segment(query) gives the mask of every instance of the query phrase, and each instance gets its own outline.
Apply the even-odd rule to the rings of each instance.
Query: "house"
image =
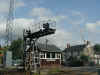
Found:
[[[100,66],[100,49],[98,47],[100,46],[97,44],[95,45],[94,46],[94,52],[93,61],[95,65]]]
[[[63,62],[66,64],[68,64],[70,57],[78,58],[79,59],[82,54],[83,54],[92,58],[93,58],[94,51],[92,45],[91,46],[90,42],[87,41],[85,44],[78,45],[72,46],[69,45],[71,44],[67,44],[67,48],[65,48],[65,50],[63,52]]]
[[[27,47],[25,52],[28,52],[24,55],[24,59],[23,63],[24,61],[25,70],[30,69],[35,70],[39,68],[39,67],[42,68],[48,67],[46,68],[51,67],[56,67],[61,66],[61,55],[62,53],[60,49],[54,45],[44,44],[36,43],[36,46],[32,47],[35,49],[31,49],[28,44],[26,47]],[[30,54],[27,50],[27,49],[32,50]],[[27,65],[29,64],[32,66]]]
[[[93,58],[93,60],[96,65],[100,65],[100,52],[95,52]]]
[[[57,47],[54,45],[50,45],[38,44],[38,47],[40,51],[40,67],[46,67],[59,66],[61,65],[61,50]]]

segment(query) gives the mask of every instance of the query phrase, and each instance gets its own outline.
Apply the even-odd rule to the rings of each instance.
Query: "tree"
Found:
[[[11,46],[9,48],[10,51],[12,51],[13,59],[22,59],[23,57],[23,49],[22,48],[23,40],[19,38],[18,40],[14,40],[11,44]]]
[[[95,52],[100,52],[100,44],[96,44],[94,47]]]
[[[69,61],[68,65],[69,63],[69,66],[76,67],[83,66],[83,62],[82,62],[76,57],[71,56],[68,60]]]
[[[83,63],[83,65],[89,65],[90,61],[90,57],[83,54],[80,56],[81,63],[82,61]]]
[[[82,55],[80,56],[80,60],[85,62],[89,62],[89,57],[90,56]]]

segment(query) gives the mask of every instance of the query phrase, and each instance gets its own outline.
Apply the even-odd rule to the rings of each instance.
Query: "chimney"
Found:
[[[86,40],[85,39],[85,44],[88,45],[90,45],[90,41]]]
[[[68,42],[67,44],[67,48],[70,48],[70,44]]]

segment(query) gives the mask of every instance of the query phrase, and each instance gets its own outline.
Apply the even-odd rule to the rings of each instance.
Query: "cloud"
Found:
[[[76,11],[70,10],[67,15],[67,20],[70,24],[74,25],[78,25],[84,23],[87,18],[85,15],[78,11]]]
[[[49,9],[45,8],[33,8],[31,12],[30,13],[31,16],[36,17],[45,17],[53,15],[52,14],[52,13]]]
[[[72,39],[72,34],[69,32],[62,29],[57,29],[56,33],[52,35],[48,36],[47,36],[50,41],[50,43],[55,45],[59,47],[59,48],[63,48],[62,49],[66,47],[66,43],[70,40]],[[19,37],[22,37],[23,31],[23,29],[28,29],[29,28],[34,29],[34,27],[30,27],[32,26],[29,24],[34,23],[35,20],[33,19],[21,18],[16,19],[14,20],[13,31],[14,36],[15,34],[14,39],[15,39]],[[4,22],[0,24],[0,28],[1,28],[0,32],[0,36],[4,37],[5,31],[6,30],[6,26],[5,22]],[[39,40],[43,40],[42,38]],[[46,40],[45,39],[43,36],[44,40]],[[36,28],[35,27],[35,29],[36,29]]]
[[[34,8],[39,7],[42,5],[42,6],[46,4],[44,3],[48,0],[29,0],[31,1],[23,0],[27,3],[28,7],[36,7]]]
[[[48,21],[49,20],[56,21],[56,23],[60,23],[61,21],[66,19],[67,17],[68,16],[57,14],[56,14],[51,10],[47,8],[41,8],[43,7],[39,8],[33,8],[29,13],[29,15],[38,20],[38,22],[41,21]]]
[[[94,23],[87,23],[86,26],[87,27],[89,31],[95,31],[96,27],[96,24]]]
[[[8,7],[9,5],[7,0],[1,0],[0,3],[0,13],[3,13],[8,12]]]
[[[21,1],[17,1],[15,5],[17,5],[15,7],[17,8],[26,6],[26,4],[25,3]]]
[[[45,37],[40,38],[38,41],[42,43],[45,43],[45,40],[48,39],[48,44],[53,44],[62,49],[64,49],[65,48],[67,43],[72,39],[72,33],[64,30],[62,29],[57,29],[55,33],[55,34],[50,35]]]
[[[13,35],[14,39],[19,38],[17,37],[22,37],[23,33],[23,29],[29,29],[30,28],[32,30],[36,29],[34,30],[38,29],[34,27],[36,27],[35,21],[35,19],[19,18],[18,19],[14,19],[13,31]],[[65,47],[67,42],[65,41],[69,41],[67,40],[71,39],[71,33],[63,30],[64,29],[58,29],[57,27],[57,30],[55,34],[49,36],[49,38],[48,38],[51,42],[51,44],[53,44],[61,48],[64,48]],[[4,23],[1,18],[1,22],[3,23],[0,23],[0,29],[1,27],[0,33],[0,37],[6,37],[3,35],[7,35],[5,34],[6,28],[6,20]],[[59,18],[57,17],[59,20],[60,22],[60,16]],[[34,25],[35,25],[35,26],[31,26]],[[41,40],[43,40],[42,38]],[[63,16],[62,17],[63,19]]]
[[[22,30],[28,28],[33,29],[31,30],[36,30],[37,29],[38,31],[39,26],[35,23],[38,23],[42,21],[46,21],[50,19],[54,21],[59,22],[65,18],[67,17],[62,15],[57,16],[52,16],[53,15],[52,11],[48,9],[44,8],[33,8],[31,14],[32,15],[38,17],[38,22],[37,19],[33,18],[35,19],[20,18],[16,19],[14,19],[13,32],[14,34],[15,32],[14,36],[15,35],[21,36],[22,34]],[[6,31],[4,30],[6,29],[2,28],[3,31],[2,32]],[[1,24],[1,27],[3,27],[5,26]],[[6,25],[6,22],[3,23]],[[51,16],[53,17],[48,17]],[[35,14],[32,14],[33,13]],[[35,26],[34,27],[34,25],[35,25]],[[37,28],[36,29],[36,27],[37,27]],[[1,34],[1,36],[2,36],[2,35]]]
[[[63,49],[64,48],[65,48],[67,43],[68,43],[72,40],[74,40],[76,35],[72,34],[74,33],[69,31],[68,32],[67,27],[66,30],[63,28],[61,30],[60,25],[61,24],[62,26],[62,22],[66,21],[65,20],[67,21],[68,19],[75,24],[79,24],[78,22],[79,20],[81,24],[83,20],[81,21],[79,17],[76,21],[75,19],[75,21],[72,19],[73,17],[67,15],[59,14],[54,14],[56,13],[51,10],[47,8],[42,8],[42,7],[40,8],[32,8],[32,9],[29,13],[29,15],[33,17],[33,19],[24,18],[20,18],[14,19],[13,34],[15,35],[14,38],[21,37],[22,37],[23,28],[24,29],[29,28],[33,30],[39,29],[38,28],[38,25],[36,23],[43,21],[48,21],[50,19],[57,22],[57,28],[56,28],[57,30],[55,34],[53,35],[48,36],[48,40],[49,39],[51,44],[54,44],[59,47]],[[0,34],[6,30],[2,28],[5,23],[5,22],[0,25],[2,29],[2,32],[1,30]],[[77,17],[78,15],[80,18],[80,13],[76,13],[74,14],[75,13],[71,14],[71,15],[75,14],[73,15]],[[24,4],[22,3],[18,3],[18,8],[22,6],[24,6]],[[42,38],[39,40],[43,40]],[[34,27],[36,27],[37,25],[37,28]],[[68,26],[64,26],[66,27]],[[77,41],[79,41],[78,39]]]
[[[21,36],[22,38],[23,30],[24,29],[29,29],[30,28],[30,24],[35,22],[34,21],[33,19],[21,18],[17,18],[19,19],[15,19],[14,22],[15,25],[13,27],[13,31],[16,36],[20,37]]]
[[[6,32],[6,25],[4,23],[0,23],[0,37],[4,37]]]
[[[88,35],[88,40],[92,41],[95,45],[95,43],[100,43],[100,37],[99,39],[100,35],[100,20],[93,22],[87,22],[85,25],[85,26],[87,30],[87,35],[88,33],[87,37]]]
[[[72,39],[72,33],[61,29],[58,29],[54,35],[50,37],[51,42],[60,48],[63,49],[65,48],[67,43]]]
[[[67,31],[60,28],[59,27],[59,23],[67,18],[67,16],[58,14],[56,15],[55,16],[54,12],[49,9],[45,8],[33,8],[32,11],[31,10],[29,14],[34,17],[36,18],[36,16],[39,20],[40,21],[48,21],[49,19],[55,21],[56,21],[58,29],[57,27],[57,29],[56,33],[52,35],[48,36],[47,36],[50,41],[49,44],[51,41],[51,44],[53,44],[59,47],[59,48],[63,48],[62,49],[66,47],[67,42],[70,42],[68,41],[72,39],[72,33]],[[47,37],[42,37],[44,38],[39,39],[39,41],[45,43],[45,38]]]
[[[100,25],[100,21],[97,21],[93,23],[86,23],[86,28],[87,28],[89,32],[96,32],[100,31],[99,29]]]
[[[14,2],[15,4],[15,8],[25,7],[27,5],[23,2],[25,1],[18,0]]]
[[[6,33],[5,29],[6,31],[6,23],[5,25],[6,21],[5,18],[2,16],[0,16],[0,38],[5,36],[5,31]]]
[[[0,0],[0,14],[4,14],[8,13],[10,4],[10,0]],[[17,8],[25,6],[25,3],[21,1],[15,1],[14,4],[15,8]]]
[[[31,19],[23,18],[17,18],[19,19],[14,19],[13,23],[14,21],[14,25],[12,26],[13,30],[12,29],[13,35],[15,35],[14,39],[16,37],[22,37],[23,29],[28,29],[30,25],[30,23],[31,23],[35,20]],[[0,37],[5,37],[6,33],[6,21],[2,21],[2,23],[0,20]]]

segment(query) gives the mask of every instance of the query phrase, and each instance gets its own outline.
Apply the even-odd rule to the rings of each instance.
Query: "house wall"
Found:
[[[94,54],[93,60],[95,64],[100,65],[100,55],[98,54]]]
[[[94,51],[92,47],[86,47],[85,49],[84,47],[83,53],[84,55],[89,56],[92,58],[94,54]]]
[[[68,50],[63,52],[63,56],[64,60],[68,59],[70,56],[75,57],[80,56],[80,54],[81,54],[83,50],[78,51],[80,50]]]
[[[83,51],[84,50],[80,50],[74,49],[72,50],[65,50],[63,53],[63,59],[62,64],[67,66],[68,64],[69,66],[70,59],[69,61],[70,57],[75,57],[79,58],[81,54]]]
[[[84,48],[79,48],[81,49],[77,48],[77,45],[76,48],[70,48],[72,49],[69,48],[63,51],[63,63],[66,65],[68,65],[70,57],[71,55],[71,57],[75,57],[80,58],[81,55],[83,54],[87,56],[91,56],[89,57],[93,58],[94,52],[94,50],[92,46],[90,45],[86,45],[88,46],[84,46]],[[93,60],[92,58],[91,60]]]

